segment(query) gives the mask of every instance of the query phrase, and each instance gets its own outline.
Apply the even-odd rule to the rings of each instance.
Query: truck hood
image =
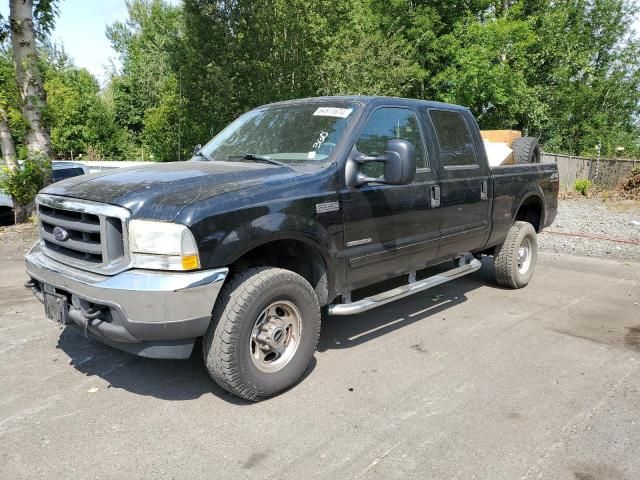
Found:
[[[275,180],[304,175],[304,173],[291,168],[267,164],[240,162],[197,162],[182,162],[160,163],[147,166],[125,168],[71,178],[51,185],[45,188],[42,193],[57,195],[122,206],[130,210],[134,217],[164,220],[171,220],[186,206],[199,201],[226,193],[257,186]]]

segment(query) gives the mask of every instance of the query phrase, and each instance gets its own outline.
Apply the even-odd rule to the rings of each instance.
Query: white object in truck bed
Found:
[[[505,143],[491,142],[485,139],[484,144],[487,156],[488,162],[491,167],[503,165],[513,164],[513,150]]]

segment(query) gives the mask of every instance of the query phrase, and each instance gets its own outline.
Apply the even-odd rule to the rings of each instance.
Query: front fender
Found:
[[[230,265],[249,251],[267,243],[283,239],[300,241],[315,248],[323,258],[327,266],[332,265],[336,256],[337,248],[333,238],[325,226],[313,218],[280,212],[259,215],[254,218],[242,218],[240,222],[235,222],[226,228],[224,219],[214,219],[207,234],[199,235],[200,230],[208,228],[201,226],[194,227],[196,238],[200,238],[199,245],[202,266],[207,269],[211,265]],[[246,211],[243,215],[237,212],[236,221],[238,216],[247,217]]]
[[[233,262],[248,252],[260,246],[273,241],[286,239],[300,241],[313,247],[321,254],[326,264],[330,264],[336,253],[335,243],[327,230],[319,223],[309,218],[305,218],[300,216],[279,213],[262,216],[249,223],[242,225],[224,238],[220,244],[226,254],[226,258]]]

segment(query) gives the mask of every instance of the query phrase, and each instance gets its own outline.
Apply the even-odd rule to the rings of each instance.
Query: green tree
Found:
[[[89,153],[92,158],[122,158],[126,146],[119,143],[125,139],[123,130],[116,125],[113,108],[105,99],[95,78],[86,69],[79,69],[70,64],[66,64],[61,69],[49,71],[45,86],[48,99],[47,115],[51,130],[52,149],[59,156],[68,157],[72,152],[85,154]]]
[[[574,153],[589,153],[600,142],[605,153],[622,144],[629,151],[638,150],[639,49],[637,36],[630,34],[630,24],[637,13],[634,4],[624,0],[452,0],[185,0],[181,6],[172,6],[160,0],[131,0],[128,4],[130,19],[109,27],[108,34],[124,65],[109,84],[116,123],[127,131],[134,145],[152,152],[158,161],[188,157],[194,144],[204,142],[235,117],[249,109],[268,102],[321,94],[368,94],[397,95],[440,100],[470,106],[483,128],[517,128],[539,137],[545,148]]]
[[[339,16],[344,21],[333,37],[328,41],[329,47],[320,67],[320,92],[327,95],[346,94],[409,96],[424,79],[424,71],[417,60],[417,51],[408,39],[395,33],[393,26],[386,32],[379,28],[379,24],[368,0],[353,0],[348,3],[344,3]]]
[[[469,106],[476,115],[483,128],[511,128],[524,129],[530,132],[540,128],[546,118],[546,105],[539,99],[540,87],[530,82],[528,75],[530,68],[528,53],[537,41],[534,29],[529,20],[516,20],[505,17],[487,19],[483,22],[458,23],[451,33],[441,36],[437,41],[437,46],[444,54],[448,61],[431,79],[431,85],[439,100]]]
[[[147,109],[144,115],[143,142],[147,147],[153,159],[166,160],[177,160],[184,157],[184,152],[181,151],[182,129],[184,123],[183,110],[180,105],[181,99],[179,93],[178,82],[174,76],[168,76],[161,88],[158,106]]]
[[[548,122],[539,133],[546,148],[575,154],[594,153],[596,144],[602,144],[602,154],[611,155],[617,145],[624,145],[629,153],[639,153],[639,136],[638,119],[640,96],[640,44],[637,37],[631,34],[633,22],[639,11],[634,4],[621,0],[573,0],[561,3],[547,2],[536,24],[540,40],[532,56],[536,61],[532,73],[535,82],[542,86],[541,99],[550,106]]]
[[[142,145],[145,113],[148,109],[157,107],[161,99],[163,85],[174,70],[173,57],[180,57],[179,39],[182,31],[181,18],[181,9],[170,5],[160,0],[132,0],[127,2],[129,18],[126,22],[117,22],[107,28],[107,34],[122,63],[122,70],[113,78],[111,87],[116,121],[130,132],[131,137],[138,146]]]
[[[3,185],[13,199],[16,224],[27,221],[32,209],[35,192],[45,184],[50,168],[48,156],[50,152],[50,138],[43,114],[46,107],[46,102],[38,57],[37,40],[43,38],[51,31],[57,11],[56,0],[9,0],[9,19],[0,18],[0,40],[4,45],[5,37],[10,36],[11,50],[3,46],[3,51],[10,51],[13,62],[13,74],[19,96],[17,103],[21,114],[21,119],[26,126],[23,140],[29,155],[24,165],[19,166],[15,153],[15,142],[10,127],[12,106],[11,87],[4,87],[0,95],[0,132],[3,156],[7,166],[2,178]],[[5,67],[3,74],[8,74]]]
[[[0,138],[2,149],[3,158],[6,165],[15,165],[17,154],[16,150],[20,148],[24,138],[26,127],[26,122],[24,122],[20,109],[20,97],[15,80],[15,72],[12,60],[11,50],[5,42],[0,48]]]
[[[10,12],[9,25],[11,33],[11,41],[16,80],[21,98],[20,104],[22,115],[28,126],[25,135],[25,143],[30,154],[43,153],[48,156],[50,149],[50,142],[49,133],[42,116],[42,112],[46,105],[46,100],[38,62],[37,41],[37,34],[44,35],[48,33],[52,27],[56,12],[55,2],[51,0],[42,0],[34,2],[33,0],[9,0]]]

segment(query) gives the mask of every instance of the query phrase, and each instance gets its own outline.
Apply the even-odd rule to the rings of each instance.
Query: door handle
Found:
[[[434,208],[439,207],[441,202],[441,189],[439,185],[435,185],[431,187],[431,207]]]
[[[487,200],[488,198],[488,184],[487,180],[483,180],[481,184],[481,196],[480,194],[481,200]]]

